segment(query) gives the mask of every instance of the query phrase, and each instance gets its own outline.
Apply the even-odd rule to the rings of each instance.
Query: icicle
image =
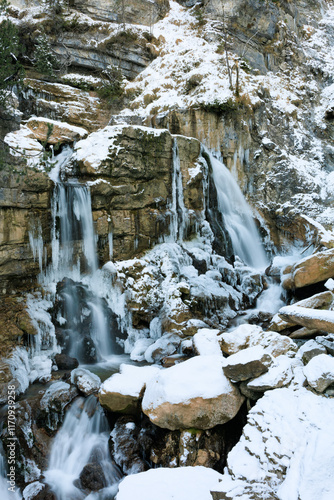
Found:
[[[173,161],[172,184],[172,199],[169,208],[171,215],[170,232],[169,238],[174,242],[182,242],[186,235],[188,223],[188,212],[184,203],[183,188],[182,177],[178,147],[176,138],[173,139]]]
[[[109,259],[112,260],[113,256],[113,233],[111,230],[108,235],[109,251]]]
[[[29,231],[29,241],[33,256],[34,262],[38,258],[40,272],[42,272],[43,266],[43,261],[44,245],[42,233],[42,230],[40,222],[38,222],[37,229],[35,227],[33,230]],[[37,236],[35,236],[36,234],[37,232]]]

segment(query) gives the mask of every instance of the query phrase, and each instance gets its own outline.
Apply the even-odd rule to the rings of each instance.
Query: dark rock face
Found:
[[[91,491],[97,491],[101,489],[107,485],[106,479],[104,475],[103,469],[101,465],[96,463],[88,463],[83,469],[79,477],[82,487]]]
[[[140,422],[130,416],[123,416],[118,419],[111,434],[110,445],[111,454],[124,473],[136,473],[152,467],[204,466],[214,468],[219,471],[223,471],[227,455],[239,438],[246,421],[246,406],[244,405],[237,416],[227,424],[205,431],[194,429],[182,431],[169,431],[158,427],[151,423],[145,416]]]
[[[69,356],[65,354],[56,354],[55,359],[55,361],[59,370],[72,370],[78,367],[79,363],[77,359]]]

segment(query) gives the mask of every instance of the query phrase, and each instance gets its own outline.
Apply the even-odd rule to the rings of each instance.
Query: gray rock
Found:
[[[332,334],[333,335],[328,335],[325,337],[319,336],[315,339],[318,344],[320,344],[326,348],[327,352],[333,356],[334,356],[334,335]]]
[[[268,371],[273,362],[273,357],[269,354],[260,346],[255,346],[243,350],[231,356],[227,359],[227,364],[223,368],[224,374],[234,382],[244,381],[253,378],[257,377]]]
[[[314,340],[309,340],[302,346],[300,348],[297,355],[301,358],[305,366],[312,358],[321,354],[327,354],[327,351],[325,347]]]

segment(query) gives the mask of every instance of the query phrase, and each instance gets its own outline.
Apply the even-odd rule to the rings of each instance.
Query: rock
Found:
[[[248,415],[248,424],[244,427],[241,439],[229,454],[227,461],[227,470],[217,488],[211,488],[221,494],[215,498],[231,499],[240,498],[261,500],[266,499],[289,498],[293,490],[297,498],[314,499],[319,495],[330,499],[334,492],[332,480],[331,465],[334,459],[332,427],[332,417],[334,409],[334,399],[322,397],[302,387],[298,391],[291,387],[266,391],[262,398],[258,400]]]
[[[147,384],[142,403],[142,410],[156,426],[173,430],[191,428],[208,429],[231,420],[238,412],[244,399],[239,392],[224,375],[222,369],[224,362],[223,358],[216,356],[198,356],[160,372]]]
[[[139,367],[123,364],[120,367],[120,373],[113,375],[109,378],[101,385],[99,393],[99,400],[101,405],[109,411],[114,412],[129,413],[127,414],[137,413],[140,408],[140,401],[143,395],[146,385],[160,370],[159,368],[154,366]]]
[[[79,390],[80,391],[87,396],[98,392],[101,385],[101,379],[97,375],[86,369],[82,368],[75,368],[71,373],[71,383],[76,385]]]
[[[248,381],[244,381],[239,384],[239,389],[241,393],[242,394],[248,399],[254,401],[258,400],[263,395],[262,392],[251,390],[248,386]]]
[[[127,416],[121,416],[117,421],[110,435],[110,445],[111,453],[116,463],[126,475],[139,473],[149,469],[143,458],[139,442],[138,435],[142,430],[135,422],[134,418]]]
[[[294,305],[282,307],[279,311],[279,313],[282,317],[301,325],[305,327],[309,330],[319,330],[327,332],[334,333],[334,311],[322,310],[308,308],[299,306],[294,304]]]
[[[55,357],[55,361],[59,370],[72,370],[78,367],[79,363],[77,359],[69,356],[65,354],[56,354]]]
[[[82,470],[79,477],[82,487],[87,489],[90,491],[98,491],[108,485],[104,473],[102,465],[97,463],[87,463]]]
[[[232,355],[250,346],[251,339],[255,336],[257,336],[262,332],[262,328],[256,325],[244,324],[229,332],[225,332],[221,335],[220,339],[221,345],[222,350],[225,354]]]
[[[110,114],[107,109],[103,106],[101,101],[96,94],[77,89],[69,85],[47,82],[40,80],[29,78],[25,78],[24,83],[28,90],[30,90],[29,99],[26,103],[31,115],[43,116],[76,126],[92,131],[96,130],[107,125],[110,118]]]
[[[92,17],[94,19],[111,22],[146,25],[146,26],[150,26],[154,24],[165,16],[169,9],[169,0],[155,0],[151,1],[147,0],[141,0],[137,1],[133,0],[128,1],[125,8],[116,0],[74,0],[72,5],[77,9]]]
[[[256,346],[244,349],[235,354],[231,355],[226,361],[226,363],[223,367],[224,374],[234,382],[242,381],[257,377],[262,374],[268,371],[269,367],[273,364],[273,357],[260,346]]]
[[[318,252],[310,256],[303,259],[294,265],[292,272],[294,286],[297,288],[303,287],[326,280],[332,277],[334,273],[334,248],[320,252]]]
[[[147,362],[152,363],[157,363],[165,357],[174,354],[177,350],[182,340],[178,336],[173,334],[167,333],[157,340],[146,349],[145,354],[145,358]]]
[[[40,117],[31,118],[26,122],[26,126],[30,129],[35,139],[41,142],[45,142],[51,144],[73,143],[75,141],[85,138],[88,134],[87,130],[69,124],[65,122],[62,122]]]
[[[229,332],[224,332],[220,337],[221,345],[223,352],[230,355],[238,352],[243,349],[259,345],[264,348],[274,357],[285,354],[289,352],[294,353],[297,349],[295,343],[287,337],[272,331],[263,331],[260,326],[244,324]]]
[[[168,468],[159,468],[153,469],[137,474],[128,476],[120,483],[118,492],[115,500],[128,500],[134,497],[138,500],[169,500],[172,498],[175,500],[183,500],[187,499],[198,500],[212,500],[210,490],[218,486],[218,482],[223,476],[219,473],[211,469],[200,466],[194,467]]]
[[[301,358],[305,366],[312,358],[321,354],[327,354],[327,352],[326,348],[318,343],[317,341],[313,340],[309,340],[304,344],[300,347],[297,353],[297,357]]]
[[[37,139],[31,129],[26,126],[22,125],[20,129],[9,133],[5,137],[3,141],[11,147],[11,154],[14,156],[20,156],[25,154],[27,158],[33,161],[37,162],[36,160],[41,157],[43,151],[43,147]]]
[[[325,354],[321,354],[311,359],[304,369],[305,376],[309,385],[318,392],[323,393],[334,381],[334,358]]]
[[[223,356],[222,351],[220,346],[219,341],[218,335],[220,334],[220,330],[214,329],[203,328],[198,330],[198,331],[193,337],[193,347],[197,355],[214,355]]]
[[[289,338],[294,339],[301,339],[308,338],[312,337],[318,333],[320,333],[318,330],[314,329],[309,329],[306,327],[301,327],[303,328],[298,328],[298,329],[289,334]]]
[[[77,390],[74,386],[70,386],[69,384],[62,381],[59,381],[52,383],[43,396],[40,402],[40,413],[38,417],[39,425],[44,427],[48,430],[52,431],[56,430],[58,425],[63,419],[65,408],[78,394]]]
[[[334,356],[334,335],[328,335],[324,337],[316,337],[315,339],[317,343],[323,345],[326,349],[328,353],[329,354],[333,356]]]
[[[275,314],[269,326],[269,329],[276,332],[280,332],[285,330],[291,327],[295,326],[295,323],[291,321],[287,321],[282,318],[279,314]]]
[[[267,390],[284,387],[288,385],[291,380],[293,375],[292,368],[292,360],[288,357],[283,355],[275,358],[275,363],[271,366],[267,372],[260,376],[248,382],[247,386],[249,390],[255,391],[259,391],[264,392]]]

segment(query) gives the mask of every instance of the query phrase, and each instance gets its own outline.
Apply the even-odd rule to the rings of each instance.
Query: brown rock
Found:
[[[34,118],[30,118],[27,122],[26,125],[32,132],[35,139],[42,142],[46,142],[49,144],[58,144],[69,142],[71,143],[87,136],[88,132],[83,128],[70,125],[65,122],[60,122],[49,119],[38,117]]]
[[[326,280],[334,276],[334,249],[330,249],[325,251],[314,254],[304,259],[293,266],[293,275],[294,285],[297,289],[306,286]]]

